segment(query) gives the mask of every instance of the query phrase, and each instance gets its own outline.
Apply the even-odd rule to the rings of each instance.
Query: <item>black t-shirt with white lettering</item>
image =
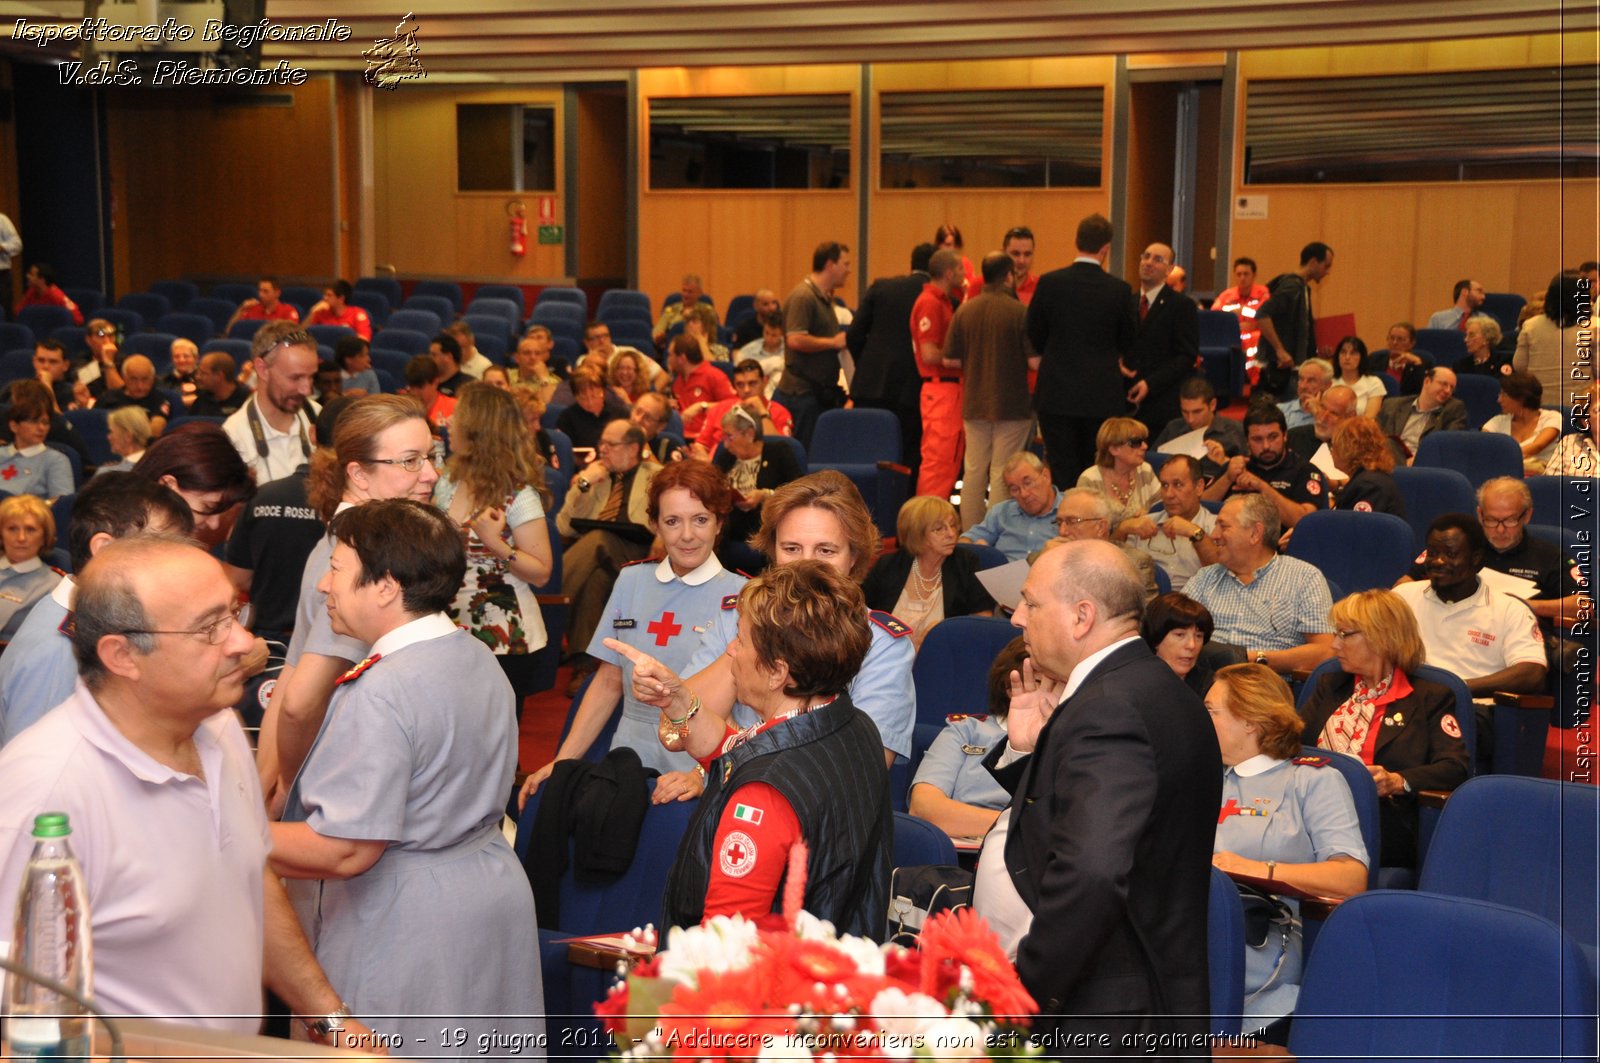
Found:
[[[226,560],[230,565],[251,571],[250,595],[256,632],[273,638],[285,637],[293,627],[303,571],[310,553],[327,530],[307,501],[306,483],[309,466],[303,463],[292,475],[264,485],[243,508],[227,545]]]

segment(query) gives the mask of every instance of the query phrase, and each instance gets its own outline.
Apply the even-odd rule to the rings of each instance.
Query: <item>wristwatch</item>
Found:
[[[347,1002],[341,1001],[338,1009],[326,1015],[314,1018],[301,1018],[306,1031],[317,1037],[325,1037],[343,1030],[345,1026],[345,1021],[353,1017],[352,1008]]]
[[[1258,650],[1254,656],[1254,663],[1264,666],[1268,664],[1268,658],[1267,651],[1262,650]]]
[[[1205,531],[1197,527],[1188,537],[1188,541],[1192,544],[1198,544],[1205,536]]]

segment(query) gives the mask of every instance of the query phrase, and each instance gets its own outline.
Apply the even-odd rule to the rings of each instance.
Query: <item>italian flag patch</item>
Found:
[[[763,810],[741,803],[736,805],[733,814],[735,819],[758,826],[762,823]]]

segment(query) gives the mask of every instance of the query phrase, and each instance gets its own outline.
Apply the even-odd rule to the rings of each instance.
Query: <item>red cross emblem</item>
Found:
[[[13,464],[7,466],[2,470],[0,470],[0,475],[4,480],[8,481],[16,477],[18,473],[17,467]]]
[[[734,878],[743,877],[752,871],[756,863],[757,849],[755,842],[749,835],[741,831],[733,831],[726,836],[719,850],[719,866],[724,875]]]
[[[657,647],[666,647],[670,639],[682,632],[682,626],[676,623],[674,613],[670,611],[664,611],[661,617],[651,622],[647,627],[647,632],[655,636]]]
[[[1237,800],[1230,798],[1222,807],[1219,813],[1218,820],[1219,825],[1229,817],[1242,814],[1242,810],[1239,806]]]

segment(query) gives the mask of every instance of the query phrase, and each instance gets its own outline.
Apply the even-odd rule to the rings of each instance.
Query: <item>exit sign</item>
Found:
[[[539,225],[538,230],[538,244],[543,245],[560,245],[564,243],[564,227],[560,225]]]

